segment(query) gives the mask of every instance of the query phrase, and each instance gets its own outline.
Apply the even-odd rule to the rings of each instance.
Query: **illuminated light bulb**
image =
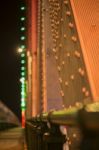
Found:
[[[74,36],[72,36],[72,39],[71,37],[72,41],[76,42],[77,40],[78,39]]]
[[[62,108],[65,108],[65,105],[63,103]]]
[[[81,70],[80,74],[82,75],[80,76],[84,76],[85,73],[84,70]]]
[[[59,45],[60,49],[62,46],[61,42]]]
[[[73,23],[69,22],[71,23],[68,24],[70,28],[73,28],[74,27]]]
[[[80,58],[80,53],[77,51],[74,52],[74,53],[76,57]]]
[[[53,48],[53,52],[56,52],[56,50],[57,49]]]
[[[25,107],[26,105],[25,101],[22,101],[21,103],[21,107]]]
[[[72,75],[70,76],[71,80],[74,80],[74,75]]]
[[[25,98],[21,98],[21,101],[25,101]]]
[[[80,74],[82,70],[82,68],[79,68],[78,71]]]
[[[61,71],[61,67],[59,66],[57,67],[58,71]]]
[[[18,52],[21,53],[23,52],[23,49],[22,48],[18,48]]]
[[[73,137],[74,138],[78,137],[77,136],[74,132]]]
[[[21,75],[24,76],[25,76],[25,72],[22,72]]]
[[[24,82],[25,80],[24,76],[23,78],[22,76],[20,79],[20,82]]]
[[[70,11],[66,11],[66,15],[69,16],[71,15],[71,12]]]
[[[55,56],[55,59],[58,60],[58,56]]]
[[[58,21],[55,23],[58,25],[61,23]]]
[[[27,38],[24,36],[23,36],[19,39],[24,40]]]
[[[62,17],[61,20],[62,23],[64,21]]]
[[[25,67],[21,67],[21,70],[24,71],[25,69]]]
[[[25,27],[21,27],[20,31],[21,29],[21,31],[25,31]]]
[[[59,82],[62,83],[62,79],[60,78],[59,77]]]
[[[86,91],[85,94],[86,97],[90,96],[89,95],[89,91]]]
[[[82,87],[82,92],[85,93],[86,91],[86,87]]]
[[[75,103],[76,107],[79,107],[83,105],[79,102],[77,102]]]
[[[60,37],[57,35],[56,38],[57,39]]]
[[[72,108],[71,104],[70,106],[69,104],[69,108]]]
[[[23,6],[19,9],[24,10],[25,10],[25,7]]]
[[[66,64],[64,63],[66,62],[62,61],[62,65]]]
[[[81,68],[79,68],[78,71],[82,77],[83,76],[84,76],[85,73],[83,69]]]
[[[25,62],[25,60],[21,60],[21,63],[24,64]]]
[[[65,0],[64,3],[65,4],[67,5],[69,3],[67,2],[69,1]]]
[[[21,96],[22,94],[24,97],[25,93],[26,92],[21,92]]]
[[[70,53],[68,51],[67,56],[68,57],[70,57]]]
[[[23,53],[22,52],[21,57],[25,57],[25,54]]]
[[[64,92],[61,90],[60,92],[62,97],[64,97]]]
[[[54,37],[53,41],[56,42],[56,39]]]
[[[65,40],[67,37],[67,35],[65,33],[64,36]]]
[[[25,17],[21,17],[20,20],[23,21],[25,20]]]
[[[21,45],[21,48],[25,49],[27,47],[25,45]]]
[[[65,86],[68,86],[68,82],[66,80],[65,82]]]

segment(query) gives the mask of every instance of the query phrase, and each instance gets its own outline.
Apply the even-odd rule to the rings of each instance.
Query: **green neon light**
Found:
[[[25,20],[25,17],[21,17],[20,20],[23,21]]]
[[[27,47],[25,45],[21,45],[21,49],[22,47],[23,49]]]
[[[22,108],[21,106],[21,110],[24,111],[27,109],[23,107]]]
[[[26,86],[25,82],[24,85],[22,82],[21,87],[21,88],[25,88]]]
[[[24,71],[25,69],[25,67],[21,67],[21,70]]]
[[[21,76],[25,76],[25,72],[23,72],[22,71]]]
[[[21,103],[21,107],[25,107],[26,105],[25,101],[22,101]]]
[[[25,64],[25,60],[21,60],[21,64]]]
[[[23,53],[22,52],[21,57],[25,57],[25,54]]]
[[[25,98],[21,98],[21,101],[25,101]]]
[[[25,92],[21,92],[21,96],[26,96],[26,93]]]
[[[25,7],[23,6],[19,9],[24,10],[25,10]]]
[[[21,29],[21,31],[25,31],[25,27],[21,27],[20,31]]]
[[[22,37],[19,39],[24,40],[27,38],[25,36],[20,36]]]

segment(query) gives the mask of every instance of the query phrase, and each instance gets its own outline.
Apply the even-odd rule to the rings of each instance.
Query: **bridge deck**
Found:
[[[4,131],[0,132],[0,150],[26,150],[25,146],[24,137],[24,129],[20,128],[22,127],[18,127],[16,128],[11,129]]]

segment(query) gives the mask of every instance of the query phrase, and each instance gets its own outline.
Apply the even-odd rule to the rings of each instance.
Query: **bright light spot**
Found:
[[[21,27],[21,29],[19,30],[24,31],[25,29],[25,27]]]
[[[23,49],[22,48],[18,48],[18,52],[21,53],[23,52]]]
[[[25,36],[23,36],[19,39],[24,40],[25,40]]]
[[[20,20],[23,21],[25,20],[25,17],[21,17]]]
[[[21,60],[21,63],[24,64],[25,62],[25,60]]]
[[[21,45],[21,47],[23,50],[26,46],[25,45]]]
[[[25,71],[25,67],[21,67],[22,72],[24,69]]]
[[[20,77],[20,82],[24,83],[25,82],[25,78],[23,76],[21,79]]]
[[[21,75],[24,76],[25,76],[25,72],[22,72]]]
[[[24,10],[25,10],[25,7],[23,6],[19,9]]]
[[[24,57],[25,55],[26,54],[21,54],[21,57]]]

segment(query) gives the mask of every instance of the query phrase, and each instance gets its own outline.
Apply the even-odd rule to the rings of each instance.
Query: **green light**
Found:
[[[23,72],[22,71],[21,76],[25,76],[25,72]]]
[[[21,95],[21,99],[25,98],[25,96]]]
[[[24,111],[27,109],[23,107],[22,108],[21,106],[21,110]]]
[[[21,67],[21,70],[24,71],[25,69],[25,67]]]
[[[25,64],[25,60],[21,60],[21,63],[24,64]]]
[[[25,10],[25,7],[23,6],[19,9],[24,10]]]
[[[21,101],[21,107],[25,107],[26,105],[25,101]]]
[[[25,83],[20,85],[22,86],[20,87],[25,88]]]
[[[19,39],[24,40],[27,38],[24,36],[23,36]]]
[[[23,21],[25,20],[25,17],[21,17],[20,20]]]
[[[22,52],[21,57],[25,57],[25,54],[23,53]]]
[[[22,90],[21,95],[25,96],[25,92],[23,91]]]
[[[25,98],[21,98],[21,101],[25,101]]]
[[[21,31],[25,31],[25,27],[21,27],[20,31],[21,29]]]
[[[21,45],[22,50],[23,49],[27,47],[25,45]]]

